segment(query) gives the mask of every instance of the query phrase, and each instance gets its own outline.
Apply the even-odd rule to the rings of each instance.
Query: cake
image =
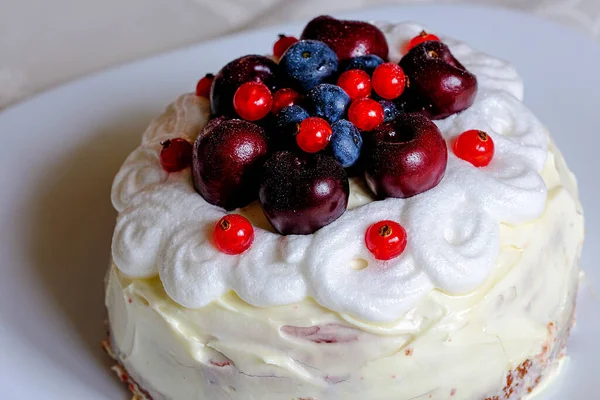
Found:
[[[112,202],[118,213],[106,286],[109,337],[103,346],[116,361],[115,370],[137,399],[171,400],[287,400],[529,399],[558,372],[574,318],[584,220],[574,177],[543,125],[523,104],[523,84],[514,67],[448,37],[436,36],[415,23],[369,23],[317,17],[306,26],[299,40],[283,35],[275,44],[273,57],[245,56],[226,65],[216,76],[209,74],[198,82],[197,92],[181,95],[144,132],[141,145],[128,156],[113,183]]]

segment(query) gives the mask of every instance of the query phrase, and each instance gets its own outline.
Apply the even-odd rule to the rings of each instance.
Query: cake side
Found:
[[[485,284],[467,296],[450,296],[434,289],[401,319],[391,324],[365,323],[325,309],[309,299],[293,305],[265,308],[251,306],[232,293],[201,309],[187,309],[170,300],[158,279],[130,279],[111,266],[107,288],[107,305],[113,341],[118,360],[155,399],[205,398],[216,399],[280,399],[283,395],[298,398],[390,399],[407,398],[428,394],[434,399],[518,399],[528,394],[543,377],[550,374],[562,354],[573,319],[579,271],[578,262],[583,233],[583,222],[574,179],[557,149],[551,145],[548,161],[542,175],[549,189],[548,202],[543,216],[529,224],[502,227],[502,250],[493,274]]]

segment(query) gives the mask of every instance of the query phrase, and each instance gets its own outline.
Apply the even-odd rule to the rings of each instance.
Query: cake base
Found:
[[[515,369],[507,372],[504,387],[498,389],[496,393],[483,399],[472,399],[476,400],[528,400],[537,395],[556,375],[566,356],[566,347],[570,332],[575,323],[575,302],[572,308],[571,321],[567,326],[559,327],[553,323],[548,323],[548,337],[540,353],[534,357],[524,361]],[[133,371],[129,371],[118,356],[119,352],[111,339],[111,333],[110,326],[107,321],[107,338],[101,342],[101,346],[108,356],[112,358],[116,363],[111,369],[132,394],[131,400],[179,400],[177,399],[170,399],[159,393],[152,392],[142,387],[132,376],[138,375]],[[292,400],[316,400],[318,399],[299,397]],[[454,390],[449,393],[449,398],[453,397],[458,393]],[[423,398],[433,398],[433,394],[429,393]]]
[[[115,352],[111,343],[110,334],[109,334],[106,339],[101,342],[101,346],[107,355],[113,359],[116,363],[111,368],[111,369],[132,394],[131,400],[156,400],[132,378],[127,370],[119,360]]]

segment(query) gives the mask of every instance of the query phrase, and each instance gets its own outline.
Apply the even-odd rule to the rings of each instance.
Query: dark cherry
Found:
[[[217,74],[214,79],[210,92],[211,108],[212,113],[217,116],[226,115],[237,116],[233,104],[233,98],[237,90],[243,83],[250,82],[262,82],[272,91],[278,88],[280,83],[280,79],[278,71],[278,66],[272,59],[259,55],[248,55],[232,61],[223,67]]]
[[[349,193],[349,183],[346,173],[339,163],[332,157],[321,153],[311,154],[282,151],[273,154],[265,164],[259,190],[259,201],[268,220],[278,232],[285,235],[292,234],[310,234],[334,221],[346,211]]]
[[[356,57],[373,54],[387,60],[389,51],[387,42],[385,37],[381,30],[375,26],[363,21],[341,20],[336,19],[330,16],[319,16],[310,21],[306,26],[302,32],[301,39],[312,39],[321,41],[325,43],[335,51],[340,61]]]
[[[208,202],[222,207],[229,210],[244,206],[257,199],[260,172],[268,152],[267,137],[264,129],[253,123],[237,119],[229,119],[225,117],[220,117],[209,122],[201,132],[195,142],[194,147],[192,169],[194,186],[196,190]]]
[[[451,53],[446,45],[438,41],[427,41],[414,47],[400,61],[400,65],[409,79],[408,89],[405,97],[408,102],[408,108],[413,111],[418,111],[432,119],[441,119],[461,111],[471,106],[475,98],[478,86],[476,76],[468,71]]]
[[[381,125],[373,131],[369,143],[370,148],[365,163],[365,178],[370,189],[380,198],[390,197],[407,198],[428,190],[434,187],[440,182],[444,175],[447,163],[447,148],[446,143],[436,125],[423,115],[416,113],[407,113],[398,116],[395,120]]]

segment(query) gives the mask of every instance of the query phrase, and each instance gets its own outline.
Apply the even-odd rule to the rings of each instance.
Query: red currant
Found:
[[[383,122],[384,118],[384,113],[383,108],[379,102],[369,98],[362,98],[352,102],[348,110],[348,119],[358,128],[365,131],[369,131],[372,130]]]
[[[402,68],[397,64],[389,62],[380,65],[373,71],[372,82],[373,88],[378,95],[387,100],[392,100],[400,96],[405,89],[406,77]]]
[[[494,153],[494,144],[492,138],[485,132],[478,130],[469,130],[459,135],[454,144],[453,149],[456,156],[472,164],[477,167],[487,166],[492,160]]]
[[[278,40],[274,43],[273,50],[273,55],[278,58],[282,56],[289,47],[298,41],[298,39],[292,36],[288,36],[280,34]]]
[[[326,120],[318,117],[308,117],[300,123],[296,139],[298,146],[304,151],[310,153],[315,153],[325,148],[329,142],[332,134],[332,128]]]
[[[403,252],[407,244],[407,235],[405,230],[399,223],[389,220],[384,220],[373,224],[368,228],[365,234],[365,242],[368,249],[378,260],[389,260],[398,256]]]
[[[276,91],[273,95],[273,101],[271,111],[275,115],[285,107],[293,105],[297,103],[300,97],[298,93],[292,89],[288,88],[284,88]]]
[[[160,163],[164,170],[168,172],[177,172],[191,165],[193,148],[192,144],[185,139],[181,138],[176,138],[168,140],[161,143],[163,148],[160,153]]]
[[[409,51],[416,46],[424,42],[429,41],[440,41],[439,37],[433,34],[427,33],[427,32],[423,30],[419,35],[411,39],[406,46],[405,53]]]
[[[235,110],[241,118],[250,121],[260,120],[268,114],[271,109],[273,100],[271,93],[267,86],[260,82],[246,82],[238,88],[234,96],[233,101]]]
[[[251,223],[243,216],[236,214],[230,214],[221,218],[215,225],[213,233],[213,237],[216,247],[222,252],[231,255],[241,254],[250,247],[254,239],[254,229]]]
[[[347,93],[351,100],[370,96],[372,87],[371,84],[371,80],[368,74],[362,70],[354,69],[343,72],[338,79],[337,84],[340,87]]]
[[[210,96],[210,92],[213,80],[214,80],[214,75],[209,73],[199,80],[196,87],[196,95],[200,97],[204,97],[207,98]]]

